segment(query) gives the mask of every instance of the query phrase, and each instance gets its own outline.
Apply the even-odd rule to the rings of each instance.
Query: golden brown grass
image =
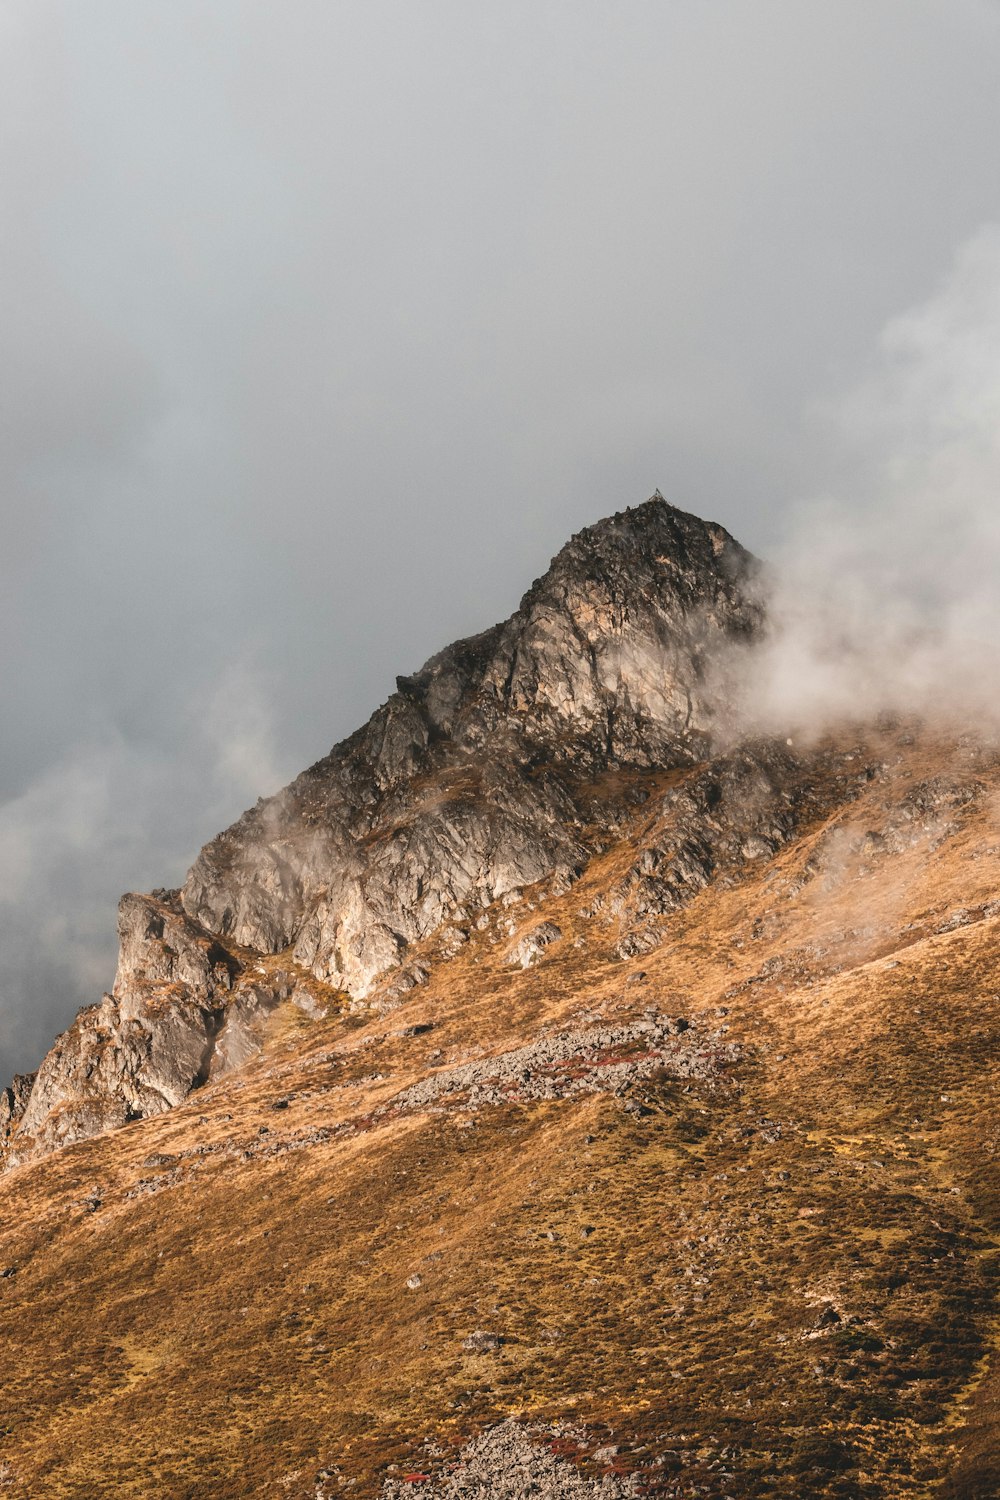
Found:
[[[595,1474],[594,1450],[611,1441],[619,1470],[644,1473],[652,1494],[982,1499],[997,1492],[998,1311],[997,1026],[1000,1021],[1000,917],[939,930],[960,906],[975,914],[1000,888],[1000,828],[989,796],[962,811],[951,836],[866,863],[853,853],[811,874],[832,829],[878,827],[883,803],[942,769],[1000,786],[992,760],[929,738],[901,752],[889,740],[856,747],[859,761],[905,755],[889,782],[876,781],[847,806],[818,796],[816,820],[792,846],[736,884],[718,883],[664,925],[664,945],[626,966],[610,960],[618,928],[579,913],[627,869],[658,815],[656,797],[570,892],[509,911],[521,928],[554,919],[565,934],[536,969],[515,973],[503,961],[513,937],[479,934],[390,1016],[333,1014],[312,1022],[289,1006],[274,1016],[264,1055],[242,1073],[207,1086],[183,1108],[12,1172],[0,1185],[0,1290],[4,1357],[0,1490],[22,1499],[312,1497],[322,1468],[328,1493],[374,1496],[385,1472],[427,1467],[426,1439],[450,1449],[505,1413],[580,1424],[574,1460]],[[650,1004],[721,1027],[744,1046],[743,1060],[716,1086],[655,1079],[639,1090],[650,1113],[635,1119],[608,1096],[370,1121],[371,1111],[432,1067],[507,1047],[579,1013],[634,1014]],[[495,1331],[505,1342],[489,1356],[462,1348],[473,1329]],[[430,1019],[433,1032],[404,1037],[403,1028]],[[366,1127],[331,1136],[348,1119]]]

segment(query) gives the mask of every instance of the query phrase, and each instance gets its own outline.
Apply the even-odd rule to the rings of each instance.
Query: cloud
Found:
[[[5,332],[0,373],[0,718],[5,726],[0,805],[10,865],[0,923],[0,977],[8,1037],[23,1067],[111,974],[114,902],[122,888],[171,882],[214,829],[362,722],[393,684],[448,641],[502,619],[572,531],[660,489],[683,507],[720,520],[761,554],[784,532],[787,499],[818,473],[822,440],[800,423],[801,405],[858,365],[890,309],[916,298],[956,243],[995,209],[1000,20],[981,0],[843,0],[835,9],[819,0],[615,5],[299,0],[178,0],[160,6],[127,0],[6,0],[0,8],[0,324]],[[256,726],[227,672],[246,659],[268,711]]]
[[[176,744],[167,749],[108,731],[59,765],[46,768],[19,794],[0,804],[0,1071],[4,1077],[35,1066],[54,1036],[80,1006],[96,1002],[112,982],[117,948],[115,914],[122,887],[142,889],[179,883],[204,837],[228,823],[259,795],[275,791],[294,769],[277,757],[267,684],[246,664],[236,664],[213,685],[194,694]]]
[[[843,397],[817,410],[838,475],[835,487],[789,514],[787,534],[771,565],[771,637],[765,649],[739,664],[741,721],[774,730],[819,731],[840,720],[869,718],[880,710],[906,711],[997,725],[1000,708],[1000,226],[990,224],[961,246],[943,283],[930,299],[889,321],[869,370]]]

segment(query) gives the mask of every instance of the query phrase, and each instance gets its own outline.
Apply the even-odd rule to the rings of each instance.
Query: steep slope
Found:
[[[685,764],[705,750],[714,710],[704,679],[704,659],[725,640],[751,634],[761,615],[752,595],[753,560],[723,531],[656,500],[581,532],[562,551],[506,624],[437,655],[414,677],[397,679],[399,690],[361,731],[272,800],[260,804],[200,854],[181,892],[185,912],[207,929],[267,953],[287,948],[318,977],[360,996],[417,941],[447,920],[549,875],[572,876],[588,853],[578,837],[579,810],[562,767],[592,774],[612,767]]]
[[[743,1497],[747,1500],[985,1500],[996,1495],[1000,1356],[997,1044],[1000,1015],[1000,750],[972,736],[905,723],[850,727],[814,746],[752,742],[713,756],[708,702],[612,753],[588,717],[523,715],[485,682],[503,633],[457,650],[469,688],[418,767],[380,791],[339,838],[362,858],[429,819],[454,819],[454,775],[512,754],[514,785],[545,788],[541,836],[571,839],[576,861],[493,887],[410,930],[402,962],[359,978],[354,998],[296,946],[311,896],[306,792],[283,793],[269,815],[258,913],[295,913],[277,953],[250,946],[235,914],[213,934],[175,892],[125,898],[120,974],[109,1021],[81,1020],[93,1048],[59,1104],[40,1069],[22,1122],[24,1161],[0,1178],[0,1327],[6,1351],[0,1487],[17,1500],[371,1497]],[[201,856],[210,890],[253,877],[258,846],[253,812]],[[87,1097],[120,1100],[94,1128],[120,1123],[126,1087],[143,1118],[53,1152],[61,1108],[73,1122]],[[702,684],[704,632],[754,628],[757,605],[705,627],[710,542],[684,660]],[[358,736],[321,765],[337,821]],[[461,736],[495,698],[502,708],[475,756]],[[434,662],[405,694],[434,698]],[[173,1074],[189,1079],[187,1098],[169,1095]],[[125,1056],[126,1021],[145,1050]],[[267,881],[284,860],[280,902]],[[659,527],[659,503],[634,524]]]
[[[200,853],[181,892],[124,898],[119,914],[120,960],[113,993],[81,1016],[44,1061],[27,1102],[10,1094],[6,1123],[13,1162],[174,1105],[253,1044],[251,1019],[294,993],[309,997],[309,978],[365,998],[381,975],[405,964],[412,945],[447,925],[452,943],[463,941],[472,914],[529,884],[576,879],[604,829],[583,830],[584,815],[601,811],[586,788],[603,770],[688,764],[705,751],[715,710],[704,664],[722,643],[751,636],[761,618],[753,559],[724,531],[655,499],[574,536],[506,624],[449,648],[408,679],[364,727],[275,797],[259,803]],[[424,967],[409,965],[396,981],[400,992],[422,979]],[[279,952],[285,960],[276,978],[259,959]]]
[[[988,1497],[996,1493],[997,1250],[996,1099],[1000,763],[995,752],[897,731],[827,744],[786,767],[798,823],[780,847],[718,870],[685,904],[641,919],[662,941],[624,962],[615,899],[651,849],[682,849],[692,793],[707,772],[637,773],[649,794],[570,891],[495,904],[453,959],[428,961],[429,977],[387,1015],[371,1008],[314,1019],[289,1004],[272,1012],[263,1053],[175,1109],[9,1172],[0,1185],[0,1326],[5,1342],[3,1473],[12,1496],[374,1496],[409,1473],[445,1477],[455,1456],[509,1418],[523,1441],[535,1443],[587,1481],[639,1473],[648,1493],[672,1496]],[[561,932],[526,969],[507,955],[544,922]]]

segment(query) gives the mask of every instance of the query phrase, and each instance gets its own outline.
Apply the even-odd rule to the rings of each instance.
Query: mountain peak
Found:
[[[1000,757],[992,740],[892,721],[842,727],[808,749],[765,738],[714,748],[707,663],[760,619],[753,561],[727,533],[654,498],[575,535],[504,623],[442,650],[329,755],[205,846],[182,889],[122,898],[114,992],[80,1014],[34,1075],[0,1093],[0,1134],[12,1172],[0,1181],[0,1327],[7,1351],[1,1488],[13,1496],[282,1494],[296,1500],[557,1496],[809,1496],[996,1495],[997,1360],[995,1039],[1000,1029],[997,809]]]
[[[650,771],[692,764],[708,755],[716,709],[706,667],[729,641],[751,637],[761,620],[754,559],[721,527],[687,514],[656,495],[643,504],[608,517],[572,536],[506,621],[442,650],[413,675],[397,678],[397,690],[366,724],[277,795],[259,803],[201,850],[177,899],[125,898],[120,913],[121,961],[113,995],[78,1020],[44,1062],[24,1112],[21,1151],[57,1144],[172,1105],[245,1050],[246,1016],[319,982],[363,1000],[377,988],[414,982],[413,947],[510,894],[541,882],[572,882],[587,864],[607,811],[595,818],[586,785],[608,771]],[[251,980],[253,954],[286,956],[278,982]],[[117,1082],[108,1056],[128,1059]]]
[[[462,736],[462,710],[467,734],[498,732],[511,712],[520,716],[519,734],[556,756],[597,763],[613,760],[637,764],[688,758],[704,749],[715,709],[704,677],[705,660],[725,642],[752,637],[764,616],[757,586],[759,563],[725,529],[672,506],[658,492],[644,504],[615,513],[573,535],[523,597],[520,606],[506,622],[437,653],[418,673],[398,680],[399,688],[419,700],[435,733]]]

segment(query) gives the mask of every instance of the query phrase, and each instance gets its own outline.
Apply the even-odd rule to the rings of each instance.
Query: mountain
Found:
[[[0,1096],[6,1172],[0,1180],[0,1320],[6,1349],[0,1490],[21,1497],[443,1496],[994,1497],[999,1362],[996,1026],[1000,1014],[1000,752],[968,727],[892,720],[844,726],[812,744],[733,736],[721,671],[767,631],[761,568],[728,534],[655,498],[574,536],[505,624],[449,647],[408,678],[362,729],[203,848],[181,889],[122,898],[114,992],[80,1015],[39,1066]]]
[[[572,881],[585,866],[606,818],[592,789],[599,773],[689,765],[706,753],[716,704],[704,669],[722,643],[750,637],[763,617],[754,589],[755,562],[722,528],[705,524],[656,499],[574,536],[505,624],[448,648],[407,679],[366,725],[275,797],[260,802],[200,853],[182,890],[124,897],[119,910],[120,957],[113,993],[81,1016],[45,1059],[29,1093],[17,1083],[4,1106],[13,1162],[174,1106],[196,1088],[247,1058],[260,1015],[290,997],[310,1011],[330,1003],[312,980],[362,999],[395,970],[392,991],[401,993],[426,977],[425,965],[410,958],[414,946],[437,930],[451,947],[467,939],[471,915],[527,886]]]

